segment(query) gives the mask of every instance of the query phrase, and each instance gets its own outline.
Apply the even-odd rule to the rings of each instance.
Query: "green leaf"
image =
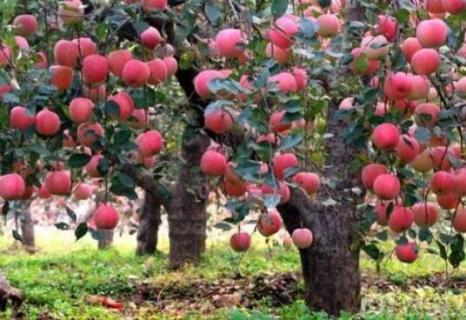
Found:
[[[22,243],[24,243],[24,242],[21,235],[17,232],[19,231],[13,230],[12,231],[12,235],[14,239]]]
[[[2,97],[2,102],[6,104],[20,104],[20,99],[16,94],[10,93],[4,93]]]
[[[104,233],[102,231],[91,228],[88,228],[88,232],[89,231],[91,235],[94,240],[99,241],[104,239]]]
[[[104,23],[101,23],[96,27],[95,32],[96,38],[100,39],[104,39],[107,35],[109,28],[109,26],[108,25]]]
[[[66,223],[62,222],[58,222],[60,223],[56,223],[55,226],[57,229],[62,230],[69,230],[70,228],[70,226]]]
[[[370,48],[374,49],[378,49],[383,47],[388,46],[388,43],[382,42],[373,42],[370,44]]]
[[[453,126],[455,126],[455,115],[453,110],[451,109],[442,109],[438,117],[437,125],[444,127]]]
[[[105,176],[108,173],[110,165],[109,160],[106,158],[101,158],[98,163],[97,168],[98,171],[101,176]]]
[[[205,10],[207,17],[211,23],[211,24],[216,25],[220,22],[220,18],[222,17],[222,13],[221,9],[218,5],[210,3],[206,5]]]
[[[228,231],[232,229],[233,228],[231,224],[227,223],[222,221],[223,222],[219,222],[213,225],[213,227],[219,229],[223,231]]]
[[[272,0],[271,11],[271,12],[274,17],[274,18],[278,18],[282,16],[286,11],[288,6],[288,0]]]
[[[454,237],[452,235],[445,233],[440,233],[439,236],[440,241],[445,244],[448,245],[454,241]]]
[[[432,234],[428,227],[421,227],[418,233],[419,240],[429,242],[429,244],[432,240]]]
[[[286,179],[289,178],[293,176],[300,171],[301,171],[300,167],[296,166],[292,167],[290,167],[284,170],[283,176],[285,180]]]
[[[3,19],[2,20],[2,24],[5,23],[7,23],[13,16],[15,12],[15,8],[17,7],[17,0],[4,0],[2,3],[1,7],[2,9],[1,11]]]
[[[396,244],[400,245],[404,245],[408,243],[409,242],[407,237],[403,235],[399,237],[395,242]]]
[[[278,147],[278,151],[280,151],[292,148],[298,145],[303,140],[303,136],[294,134],[295,135],[289,135],[282,139],[281,139]]]
[[[406,9],[399,9],[401,10],[397,10],[394,14],[395,19],[401,24],[405,24],[405,23],[409,22],[410,14],[410,12]]]
[[[225,106],[233,106],[234,104],[233,102],[226,100],[218,100],[216,101],[211,103],[205,108],[204,112],[204,116],[208,116],[209,114],[213,113],[218,110],[220,110]]]
[[[133,179],[129,176],[125,174],[120,172],[117,176],[118,180],[126,187],[130,188],[134,188],[135,187],[135,183]]]
[[[50,151],[43,145],[41,144],[35,144],[28,146],[28,148],[30,151],[42,156],[46,157],[51,155]]]
[[[331,2],[331,0],[318,0],[319,5],[323,8],[326,8],[330,6]]]
[[[281,118],[281,123],[286,124],[288,124],[298,120],[302,119],[302,114],[299,112],[294,112],[286,111],[282,119]]]
[[[270,76],[270,72],[268,68],[263,68],[254,81],[255,86],[259,89],[264,88],[266,87],[268,83],[268,79]]]
[[[388,233],[387,230],[384,230],[376,233],[376,238],[382,241],[387,241],[388,237]]]
[[[234,172],[244,179],[252,182],[256,181],[257,183],[259,178],[259,173],[261,165],[261,162],[249,160],[250,159],[246,159],[239,162],[238,161],[238,165],[234,168]]]
[[[446,260],[447,258],[446,248],[445,247],[440,241],[436,240],[436,243],[439,249],[439,255],[442,259]]]
[[[142,20],[138,20],[140,21],[136,21],[132,22],[132,24],[134,28],[138,33],[139,34],[143,32],[148,28],[151,26],[146,22]]]
[[[110,190],[113,194],[123,196],[125,196],[130,199],[137,199],[137,195],[135,191],[135,183],[133,179],[127,175],[120,172],[115,175],[112,178]]]
[[[368,245],[364,245],[362,248],[365,253],[372,259],[376,261],[380,261],[383,257],[383,254],[378,247],[374,244],[370,244]]]
[[[456,269],[465,258],[464,247],[464,240],[461,234],[455,234],[454,239],[450,245],[450,247],[451,251],[449,256],[448,259],[451,265]]]
[[[340,62],[342,65],[346,65],[350,64],[353,60],[353,55],[349,54],[345,54],[340,60]]]
[[[208,87],[211,92],[215,94],[222,91],[222,92],[225,91],[229,93],[236,94],[244,92],[244,88],[237,82],[231,79],[225,79],[217,78],[212,80],[208,82]]]
[[[115,146],[116,145],[122,145],[126,143],[130,140],[131,136],[131,131],[126,129],[123,129],[116,132],[113,138]]]
[[[366,72],[365,71],[368,67],[368,61],[365,55],[363,54],[361,55],[355,59],[355,65],[357,72],[362,73]]]
[[[104,105],[106,115],[109,116],[118,118],[120,113],[120,108],[118,104],[115,101],[109,100],[105,102],[105,107]]]
[[[387,207],[386,210],[386,214],[388,219],[393,211],[394,207],[394,202],[390,202]]]
[[[359,218],[360,222],[360,228],[362,232],[366,234],[370,231],[371,227],[376,221],[376,215],[374,211],[374,207],[366,204],[362,204],[364,205],[359,205],[357,208],[357,214]],[[336,187],[330,187],[333,189]]]
[[[87,233],[88,229],[87,223],[85,222],[83,222],[79,224],[75,230],[74,235],[75,233],[76,241],[77,241],[81,238]]]
[[[81,168],[88,164],[91,159],[91,156],[87,154],[82,153],[80,154],[74,154],[69,157],[68,161],[68,165],[72,168]]]
[[[298,113],[302,111],[301,102],[299,98],[292,97],[294,98],[292,98],[287,100],[285,104],[284,105],[284,110],[286,110],[286,112],[293,113]]]
[[[391,57],[392,65],[392,69],[395,71],[400,71],[404,70],[405,66],[406,66],[407,62],[404,55],[402,51],[397,49]]]
[[[232,216],[228,218],[224,219],[225,222],[234,223],[236,224],[242,221],[249,213],[249,206],[247,202],[241,200],[235,199],[231,199],[225,204],[225,208],[231,212]]]
[[[75,222],[77,221],[77,216],[75,212],[67,206],[66,207],[66,211],[68,215],[74,223]]]
[[[9,114],[7,108],[0,108],[0,128],[2,128],[2,129],[8,126],[9,122]]]

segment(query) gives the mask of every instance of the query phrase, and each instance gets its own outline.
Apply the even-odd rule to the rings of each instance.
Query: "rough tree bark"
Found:
[[[322,186],[313,202],[300,190],[292,190],[291,200],[286,204],[278,207],[288,231],[292,233],[294,229],[303,226],[312,230],[314,237],[313,245],[308,249],[300,250],[300,254],[303,276],[305,284],[305,301],[312,310],[322,310],[334,316],[339,315],[343,310],[354,314],[360,310],[360,273],[359,268],[360,238],[358,217],[356,212],[358,203],[362,200],[363,194],[353,193],[354,187],[363,190],[361,182],[356,173],[352,172],[349,165],[358,151],[345,141],[341,135],[345,125],[336,120],[333,116],[337,110],[337,104],[334,100],[329,106],[327,113],[326,132],[332,134],[331,138],[326,140],[325,144],[328,156],[322,175],[335,182],[335,188]],[[349,0],[346,8],[348,21],[364,21],[365,11],[358,0]],[[336,204],[325,206],[322,202],[329,198],[334,200]]]
[[[197,129],[191,129],[187,128],[184,135],[181,158],[182,156],[183,163],[180,169],[179,177],[173,193],[173,201],[168,215],[170,246],[170,268],[176,269],[188,262],[198,263],[201,255],[205,250],[206,229],[207,217],[206,208],[209,191],[207,179],[202,174],[199,169],[200,158],[210,144],[210,139],[207,135],[203,134]]]
[[[328,109],[327,132],[334,136],[326,141],[326,146],[328,153],[328,159],[322,176],[335,180],[336,186],[332,189],[323,185],[314,202],[300,190],[294,189],[289,202],[278,207],[287,229],[291,234],[294,229],[304,226],[313,231],[314,241],[311,247],[300,251],[300,255],[305,288],[305,300],[311,309],[325,311],[331,315],[339,315],[342,310],[353,313],[359,311],[360,305],[359,241],[358,222],[356,211],[359,196],[353,193],[351,189],[360,185],[359,180],[351,173],[348,165],[353,159],[355,152],[350,145],[346,144],[341,137],[342,125],[331,117],[337,109],[333,106]],[[335,200],[336,204],[326,206],[321,203],[330,197]]]
[[[156,252],[158,239],[157,237],[158,231],[161,221],[161,210],[163,206],[167,212],[170,210],[171,202],[171,196],[170,188],[166,183],[156,180],[149,174],[139,171],[131,164],[126,164],[123,169],[125,173],[133,178],[137,185],[145,191],[145,198],[140,218],[137,239],[136,255],[152,254]]]
[[[35,242],[34,223],[31,212],[31,206],[32,200],[22,200],[17,202],[17,210],[19,210],[20,219],[19,217],[21,231],[21,235],[23,240],[23,244],[28,252],[35,253]]]
[[[161,204],[159,200],[153,194],[146,192],[143,206],[141,210],[139,221],[139,226],[137,236],[137,246],[136,253],[137,255],[154,254],[157,248],[158,237],[158,233],[159,227],[161,223]]]
[[[201,157],[210,144],[210,137],[201,130],[204,125],[202,109],[207,105],[196,93],[193,82],[197,72],[194,68],[178,69],[176,76],[188,100],[189,107],[192,112],[192,122],[186,126],[183,136],[181,151],[182,163],[177,181],[172,194],[173,199],[168,214],[170,247],[169,262],[170,268],[176,269],[187,263],[198,263],[205,248],[207,217],[206,208],[208,200],[209,188],[207,179],[200,171],[199,167]]]

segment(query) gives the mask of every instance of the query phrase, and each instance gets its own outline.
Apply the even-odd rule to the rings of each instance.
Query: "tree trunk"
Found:
[[[161,223],[161,203],[150,193],[146,192],[143,206],[140,214],[139,221],[139,225],[137,237],[137,246],[136,253],[137,255],[154,254],[157,248],[158,236],[157,236],[159,227]]]
[[[322,310],[331,315],[338,316],[342,310],[353,313],[359,311],[360,305],[359,240],[356,206],[360,199],[360,193],[356,194],[351,189],[355,187],[360,187],[360,182],[350,170],[349,165],[357,152],[341,138],[340,134],[344,125],[337,122],[332,116],[338,108],[334,105],[329,107],[326,132],[333,134],[332,138],[326,140],[328,159],[322,176],[333,181],[336,185],[333,189],[326,185],[322,185],[315,200],[311,201],[301,190],[292,190],[291,198],[289,202],[278,207],[287,229],[291,234],[293,230],[302,226],[310,229],[314,236],[314,241],[311,247],[300,252],[303,276],[305,284],[305,299],[310,308],[318,311]],[[335,201],[330,205],[329,198]]]
[[[346,125],[337,121],[333,116],[338,109],[336,101],[332,101],[329,106],[327,113],[326,132],[333,136],[325,141],[328,157],[322,175],[331,181],[334,186],[322,185],[314,201],[310,200],[301,190],[292,190],[290,202],[278,207],[287,229],[291,234],[295,228],[306,227],[312,230],[314,237],[314,241],[311,247],[300,251],[300,255],[305,288],[305,300],[310,308],[318,311],[322,310],[333,316],[338,316],[343,310],[354,314],[360,310],[360,281],[359,258],[361,241],[359,230],[359,220],[356,213],[358,204],[363,198],[361,181],[351,169],[350,164],[359,151],[344,141],[341,134]],[[349,0],[346,5],[347,16],[349,21],[365,21],[365,9],[358,0]],[[348,33],[345,36],[348,43],[352,35]],[[361,192],[357,193],[358,187]]]
[[[34,222],[31,213],[31,206],[32,200],[22,200],[18,202],[18,208],[20,216],[19,221],[20,219],[21,236],[23,240],[23,244],[28,252],[35,252],[35,243]]]
[[[188,262],[198,263],[201,255],[205,250],[207,216],[206,209],[209,191],[207,179],[200,171],[199,166],[201,157],[209,145],[210,141],[209,137],[197,129],[189,127],[185,130],[182,148],[182,157],[183,163],[181,167],[179,177],[173,193],[172,202],[168,217],[169,227],[170,249],[170,268],[176,269]]]
[[[114,230],[99,230],[99,231],[102,235],[102,239],[99,239],[98,244],[98,249],[100,250],[109,249],[112,245],[113,244]]]
[[[11,286],[1,270],[0,271],[0,311],[4,311],[9,301],[12,303],[14,312],[16,312],[21,305],[23,301],[23,297],[22,292],[18,289]]]

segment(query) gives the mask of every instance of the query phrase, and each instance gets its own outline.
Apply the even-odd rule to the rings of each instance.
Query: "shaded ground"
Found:
[[[208,301],[211,308],[240,307],[249,308],[257,308],[264,300],[268,301],[271,307],[279,307],[283,305],[290,304],[294,301],[302,297],[302,291],[299,287],[299,281],[298,274],[289,272],[290,273],[272,274],[260,274],[252,277],[248,277],[237,275],[231,278],[225,277],[211,282],[201,279],[196,280],[185,283],[154,283],[147,281],[136,285],[135,290],[131,298],[138,306],[149,301],[157,308],[161,311],[171,310],[175,307],[181,308],[186,307],[202,310]]]

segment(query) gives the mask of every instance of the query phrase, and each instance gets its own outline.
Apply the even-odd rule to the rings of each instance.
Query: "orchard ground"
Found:
[[[25,319],[272,319],[327,319],[326,315],[309,312],[303,301],[299,257],[295,248],[287,249],[272,240],[269,247],[262,236],[253,237],[254,246],[242,257],[228,248],[228,236],[221,233],[211,235],[207,253],[198,267],[189,266],[178,272],[172,272],[167,269],[168,242],[166,236],[166,229],[162,227],[160,253],[149,257],[135,257],[134,252],[135,236],[116,234],[113,250],[97,251],[95,243],[88,234],[76,243],[71,231],[61,231],[50,227],[37,227],[36,235],[39,250],[34,256],[27,253],[7,234],[1,237],[0,265],[13,285],[24,291],[26,301],[21,310]],[[443,260],[424,251],[420,259],[410,265],[402,264],[393,258],[382,263],[379,276],[372,261],[362,255],[363,287],[362,316],[366,319],[464,319],[466,315],[465,307],[466,269],[464,264],[445,277]],[[89,302],[90,295],[106,296],[125,304],[121,313]],[[5,319],[10,318],[12,310],[7,310],[0,318]],[[387,244],[385,250],[390,251],[393,245]]]

